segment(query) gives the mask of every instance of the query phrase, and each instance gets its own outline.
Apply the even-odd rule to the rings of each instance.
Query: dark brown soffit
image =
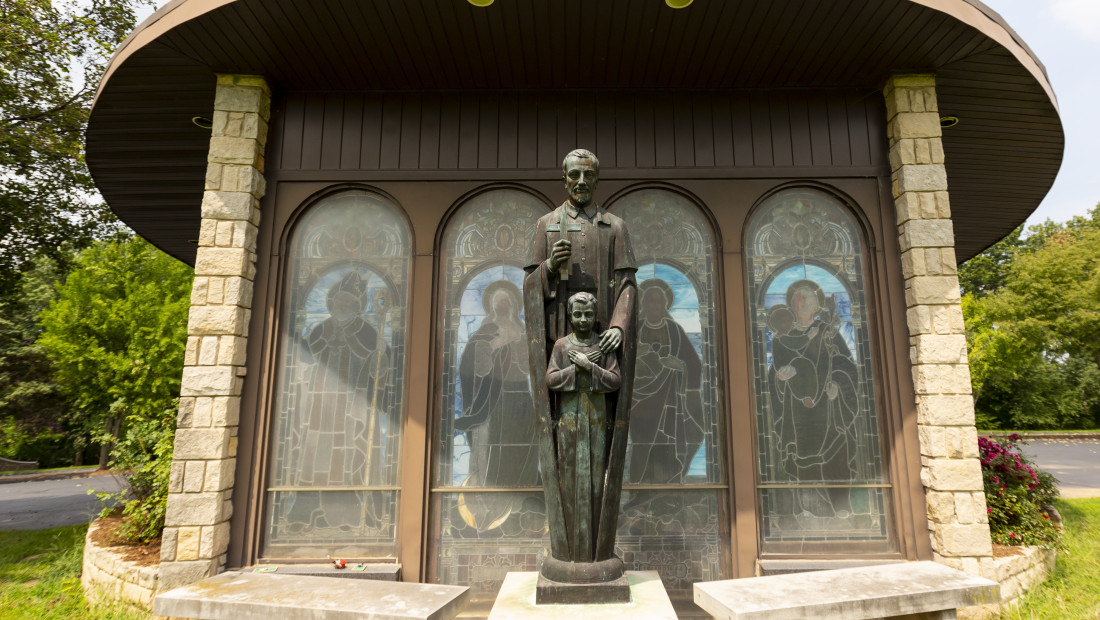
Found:
[[[120,46],[98,90],[87,135],[87,158],[96,183],[113,210],[133,228],[182,261],[193,263],[209,134],[191,123],[192,116],[211,116],[215,71],[265,75],[276,89],[390,91],[552,90],[605,88],[706,89],[843,88],[878,89],[894,71],[935,71],[941,112],[962,119],[944,134],[959,259],[975,255],[1027,218],[1049,190],[1061,162],[1064,138],[1055,98],[1042,65],[998,15],[976,0],[765,0],[730,2],[700,0],[677,12],[658,0],[566,0],[536,3],[501,1],[481,10],[462,0],[177,0],[162,7]]]

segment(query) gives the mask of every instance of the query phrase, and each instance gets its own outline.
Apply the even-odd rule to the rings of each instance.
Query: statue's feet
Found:
[[[601,561],[587,562],[574,562],[547,556],[540,567],[540,574],[547,579],[560,583],[581,584],[603,583],[616,580],[624,575],[624,565],[621,559],[616,556]]]

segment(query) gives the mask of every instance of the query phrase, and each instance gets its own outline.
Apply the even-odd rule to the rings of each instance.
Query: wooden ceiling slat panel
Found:
[[[668,147],[674,166],[799,165],[802,160],[830,165],[881,163],[885,148],[875,128],[881,125],[881,97],[875,93],[892,70],[936,70],[941,110],[963,120],[944,137],[956,213],[998,205],[998,213],[1025,213],[1052,183],[1062,153],[1063,129],[1044,81],[1031,74],[1007,48],[948,14],[904,0],[788,0],[696,3],[686,11],[672,11],[661,3],[626,0],[497,3],[485,10],[452,0],[313,0],[240,0],[180,25],[126,58],[98,97],[88,135],[88,161],[112,208],[131,219],[151,206],[135,202],[123,179],[176,182],[186,170],[195,170],[194,188],[174,188],[154,199],[158,210],[174,204],[195,214],[180,221],[196,222],[207,136],[189,125],[191,117],[210,114],[214,71],[263,73],[277,89],[352,91],[425,91],[401,99],[396,122],[378,95],[326,96],[316,128],[276,117],[270,161],[288,169],[465,168],[492,160],[505,167],[558,166],[561,150],[595,127],[595,143],[612,167],[647,168]],[[649,98],[635,106],[636,93],[619,92],[578,103],[576,91],[547,98],[544,93],[565,88],[633,89],[643,87],[682,91],[671,98],[673,109],[693,112],[662,125]],[[715,98],[697,90],[755,87],[855,87],[875,98],[864,102],[854,92],[833,96],[831,113],[792,92],[754,94],[730,90]],[[438,92],[458,88],[529,89],[527,94],[470,102],[468,96]],[[185,259],[195,251],[169,229],[162,246]],[[570,66],[563,58],[577,48],[589,53],[589,66]],[[990,240],[989,228],[971,231],[978,246]],[[307,98],[287,95],[283,104],[288,112]],[[185,167],[164,166],[177,158],[189,162]],[[474,117],[473,136],[460,133]]]
[[[782,42],[767,68],[768,71],[774,71],[789,65],[789,59],[793,56],[797,56],[796,50],[805,45],[808,38],[805,33],[820,16],[823,9],[823,4],[819,2],[804,4],[801,10],[797,11],[787,24],[786,31],[782,38]],[[792,3],[788,6],[788,10],[794,9],[798,6]],[[763,80],[762,76],[755,76],[759,82]],[[730,3],[718,3],[724,6]]]
[[[719,84],[734,83],[741,84],[744,77],[743,72],[746,65],[746,59],[758,44],[758,40],[762,35],[761,29],[744,29],[744,24],[738,24],[740,34],[736,44],[733,48],[731,61],[725,67],[725,71],[721,75]],[[747,16],[749,23],[759,23],[765,19],[773,6],[773,3],[754,3],[751,8],[751,13]]]
[[[835,72],[838,65],[831,60],[841,54],[857,40],[844,36],[849,30],[860,27],[859,19],[862,15],[858,7],[849,7],[842,9],[831,7],[825,2],[823,7],[824,11],[818,14],[821,21],[813,24],[813,34],[809,43],[802,54],[789,64],[792,68],[791,78],[798,79],[802,76],[821,82],[838,82]]]
[[[693,84],[698,84],[704,67],[704,62],[717,34],[722,12],[726,10],[730,3],[722,2],[715,3],[709,2],[702,6],[702,10],[694,12],[698,19],[698,25],[688,31],[695,33],[690,37],[691,43],[690,51],[681,57],[680,66],[680,80],[676,83],[680,87],[687,87]]]

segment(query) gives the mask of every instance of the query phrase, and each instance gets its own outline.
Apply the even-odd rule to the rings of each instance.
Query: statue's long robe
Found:
[[[529,340],[530,372],[552,554],[558,560],[574,561],[570,552],[573,533],[566,531],[562,505],[562,491],[555,456],[558,452],[553,429],[553,412],[559,411],[555,396],[547,387],[545,375],[554,343],[572,332],[565,301],[576,292],[588,291],[597,297],[596,332],[602,332],[613,327],[621,330],[623,338],[618,353],[622,382],[618,393],[608,395],[608,411],[614,413],[601,497],[594,498],[593,505],[598,506],[595,560],[602,561],[613,556],[625,458],[634,370],[637,284],[635,277],[637,265],[623,220],[599,207],[591,221],[567,202],[538,221],[524,280],[525,319]],[[549,270],[548,261],[551,248],[564,234],[572,243],[572,254],[568,263],[569,278],[565,281]]]

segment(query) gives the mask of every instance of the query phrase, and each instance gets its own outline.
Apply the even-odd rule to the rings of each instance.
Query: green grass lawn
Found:
[[[85,602],[80,581],[83,548],[87,525],[77,525],[38,531],[0,531],[0,619],[48,619],[135,620],[149,618],[149,614],[121,604],[89,606]]]
[[[1060,500],[1056,505],[1064,520],[1064,532],[1067,550],[1059,554],[1056,572],[1047,582],[1026,594],[1017,608],[1001,613],[1000,620],[1100,619],[1100,498]]]

